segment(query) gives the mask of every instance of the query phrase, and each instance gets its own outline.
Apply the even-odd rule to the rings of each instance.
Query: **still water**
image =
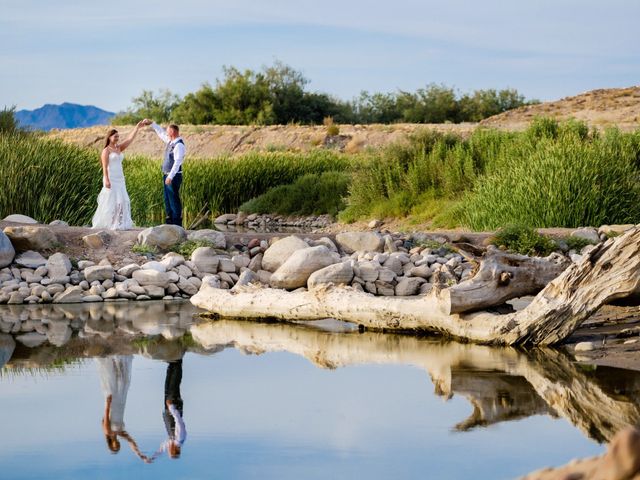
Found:
[[[639,373],[605,368],[583,368],[556,350],[524,352],[415,337],[351,331],[331,322],[321,322],[315,327],[224,320],[206,321],[194,319],[195,309],[188,304],[151,302],[92,305],[0,308],[0,410],[0,479],[110,479],[115,478],[154,479],[400,479],[491,479],[514,478],[547,465],[561,465],[575,458],[603,453],[603,443],[625,425],[640,421]]]

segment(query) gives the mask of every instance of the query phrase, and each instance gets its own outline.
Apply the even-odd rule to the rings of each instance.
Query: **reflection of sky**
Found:
[[[0,377],[0,466],[3,478],[280,478],[488,478],[511,478],[546,465],[566,463],[572,458],[599,454],[602,450],[565,421],[539,416],[465,433],[451,432],[451,427],[469,415],[472,407],[460,395],[447,402],[435,396],[428,374],[411,366],[355,366],[331,371],[318,369],[306,360],[287,353],[246,356],[232,349],[210,357],[187,354],[183,366],[182,394],[188,435],[180,460],[160,459],[152,466],[141,463],[124,442],[118,455],[108,453],[101,429],[104,401],[94,361],[88,360],[78,367],[70,367],[65,374],[12,376]],[[166,363],[135,356],[125,415],[126,428],[144,452],[152,453],[166,436],[161,416]]]

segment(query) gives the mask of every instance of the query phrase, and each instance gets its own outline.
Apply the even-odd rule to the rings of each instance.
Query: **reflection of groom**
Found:
[[[174,124],[168,126],[166,131],[153,121],[145,119],[145,124],[151,125],[155,132],[166,145],[162,167],[164,186],[164,198],[166,217],[165,223],[182,226],[182,207],[179,192],[182,181],[182,165],[186,153],[186,149],[182,138],[179,134],[179,127]]]

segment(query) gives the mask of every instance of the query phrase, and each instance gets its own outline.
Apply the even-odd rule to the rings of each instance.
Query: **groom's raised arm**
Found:
[[[165,130],[160,126],[153,121],[150,124],[150,125],[158,136],[164,143],[168,143],[170,140]]]

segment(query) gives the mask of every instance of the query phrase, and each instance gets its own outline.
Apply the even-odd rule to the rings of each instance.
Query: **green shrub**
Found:
[[[567,245],[570,251],[571,250],[581,251],[585,246],[594,244],[593,242],[585,238],[581,237],[572,236],[568,236],[562,239]]]
[[[188,240],[174,246],[170,248],[170,252],[171,251],[178,253],[187,259],[191,257],[191,255],[195,249],[202,247],[214,247],[213,242],[205,239],[200,239],[198,240]]]
[[[308,174],[301,177],[291,184],[278,186],[269,190],[264,194],[241,205],[240,210],[250,213],[273,213],[285,215],[313,215],[326,214],[335,215],[345,207],[344,198],[347,194],[350,177],[348,173],[331,171],[318,174]]]
[[[554,251],[558,245],[550,238],[540,234],[532,228],[527,226],[511,224],[504,227],[498,230],[492,240],[493,243],[500,248],[525,255],[540,255],[545,256]]]

